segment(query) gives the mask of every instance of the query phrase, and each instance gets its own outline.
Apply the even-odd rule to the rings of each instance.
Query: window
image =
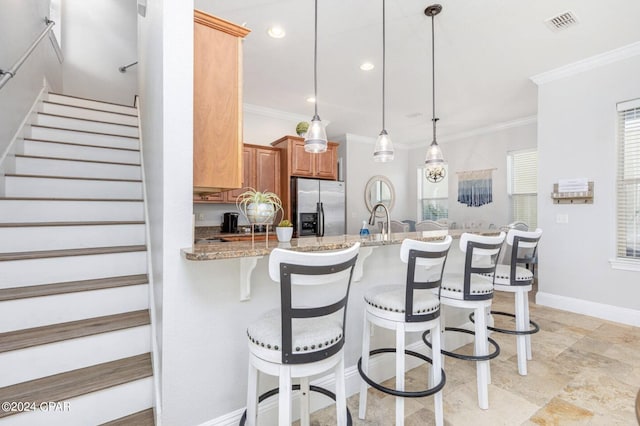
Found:
[[[445,176],[443,180],[437,183],[433,183],[426,180],[425,175],[425,168],[421,167],[417,169],[418,195],[418,221],[425,220],[435,220],[448,218],[448,166],[445,164]]]
[[[618,126],[617,199],[617,258],[640,259],[640,99],[618,104]]]
[[[507,158],[508,178],[508,191],[511,207],[510,218],[510,222],[520,221],[527,223],[530,229],[536,229],[537,225],[537,150],[524,150],[509,153]]]

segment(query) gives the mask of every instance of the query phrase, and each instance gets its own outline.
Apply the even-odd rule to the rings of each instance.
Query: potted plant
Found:
[[[284,219],[277,225],[276,230],[276,234],[279,242],[288,242],[291,240],[293,232],[293,225],[288,219]]]
[[[283,211],[282,207],[282,203],[279,197],[274,193],[266,191],[264,192],[257,191],[253,188],[249,188],[236,197],[236,205],[238,209],[246,218],[252,224],[272,224],[274,218],[279,211]]]

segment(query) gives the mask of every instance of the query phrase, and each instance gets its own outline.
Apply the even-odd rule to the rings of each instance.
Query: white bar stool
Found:
[[[531,335],[540,331],[539,325],[529,319],[529,311],[528,294],[531,290],[534,276],[532,271],[520,265],[531,264],[537,255],[537,247],[543,231],[539,228],[531,232],[514,229],[509,230],[505,241],[510,249],[510,263],[506,265],[499,264],[496,268],[494,290],[515,293],[515,314],[498,311],[491,311],[492,314],[515,318],[515,330],[492,327],[486,327],[490,330],[502,333],[516,335],[517,347],[518,369],[520,375],[527,375],[527,360],[532,360],[531,343]],[[474,321],[474,315],[470,314],[470,319]]]
[[[396,426],[404,425],[404,398],[434,395],[436,425],[443,425],[442,389],[446,381],[440,351],[440,307],[439,292],[444,267],[452,238],[448,235],[443,242],[425,242],[407,239],[403,241],[400,255],[401,261],[407,264],[406,284],[377,286],[366,292],[363,336],[362,357],[358,363],[358,369],[363,380],[360,393],[359,418],[366,419],[367,384],[382,392],[396,396]],[[382,386],[368,377],[369,357],[375,354],[396,352],[396,389]],[[420,358],[432,364],[428,382],[429,389],[415,392],[404,391],[405,354]],[[432,332],[433,337],[432,359],[422,354],[405,349],[405,332]],[[370,350],[370,332],[373,325],[392,330],[396,332],[396,347]]]
[[[348,295],[360,244],[356,243],[350,248],[334,252],[298,252],[276,248],[270,253],[269,274],[272,280],[280,283],[281,297],[281,308],[267,313],[248,327],[249,365],[247,401],[247,411],[239,423],[253,426],[257,423],[258,402],[279,392],[279,425],[291,425],[291,407],[292,389],[301,389],[301,425],[309,426],[309,391],[318,391],[336,400],[338,426],[344,426],[352,422],[346,406],[343,347],[345,340],[345,325]],[[309,377],[334,368],[336,380],[336,395],[325,389],[309,385]],[[273,389],[258,397],[259,371],[279,377],[279,388]],[[300,385],[292,385],[292,378],[300,378]]]
[[[506,234],[502,232],[497,236],[484,236],[467,233],[461,234],[459,246],[462,252],[466,253],[464,273],[448,273],[444,275],[441,291],[441,304],[458,308],[473,309],[476,318],[474,331],[453,327],[444,327],[445,331],[460,332],[475,335],[474,355],[464,355],[444,350],[440,351],[445,355],[477,363],[477,387],[479,408],[488,409],[488,385],[490,381],[490,371],[489,360],[499,355],[500,351],[499,345],[492,339],[488,337],[487,326],[487,314],[490,310],[493,294],[493,278],[502,245]],[[493,345],[494,351],[489,354],[489,344]],[[431,345],[424,335],[423,339],[427,345]]]

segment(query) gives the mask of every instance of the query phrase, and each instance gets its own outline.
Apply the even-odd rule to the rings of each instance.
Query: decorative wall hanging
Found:
[[[457,172],[458,178],[458,202],[471,207],[479,207],[493,202],[492,191],[492,173],[494,169],[487,169],[485,170],[480,170]]]

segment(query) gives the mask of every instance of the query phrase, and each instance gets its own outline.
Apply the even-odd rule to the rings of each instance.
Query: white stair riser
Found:
[[[128,221],[137,221],[144,220],[144,214],[143,203],[134,201],[129,202],[95,201],[56,201],[0,200],[0,222],[6,223],[29,222],[42,222],[99,221],[113,220]],[[99,198],[101,194],[96,194],[95,198]]]
[[[122,125],[83,120],[79,119],[38,114],[36,120],[35,124],[54,127],[103,133],[117,135],[138,137],[138,131],[137,127],[131,127]]]
[[[140,156],[139,151],[134,151],[94,147],[52,143],[29,140],[24,140],[24,154],[27,155],[89,160],[132,163],[140,163]]]
[[[83,337],[6,352],[0,353],[0,363],[3,367],[4,372],[0,377],[0,387],[6,386],[60,373],[150,352],[151,348],[150,339],[150,326],[146,325]]]
[[[15,173],[20,174],[77,177],[86,177],[109,178],[115,177],[123,179],[141,179],[141,175],[140,166],[135,166],[115,164],[89,163],[91,162],[60,160],[34,158],[16,157]]]
[[[6,197],[58,197],[81,198],[92,198],[99,196],[103,198],[124,199],[142,199],[142,182],[103,181],[70,179],[59,179],[6,176]]]
[[[108,111],[120,112],[130,114],[136,114],[137,112],[136,108],[132,106],[117,105],[98,101],[77,98],[54,94],[47,94],[47,100],[54,102],[65,104],[97,109]]]
[[[150,377],[88,394],[68,400],[69,406],[69,411],[37,411],[18,414],[0,420],[4,426],[33,426],[37,425],[58,426],[83,426],[100,424],[153,407],[153,379]]]
[[[0,253],[36,251],[81,248],[141,245],[145,245],[145,224],[135,224],[133,225],[112,225],[29,227],[0,228]]]
[[[62,282],[112,277],[119,276],[143,274],[147,274],[146,261],[146,251],[135,252],[65,257],[7,261],[0,262],[0,267],[2,271],[0,275],[0,288],[8,288]]]
[[[100,121],[131,125],[138,126],[138,121],[137,116],[119,114],[117,113],[103,111],[99,111],[94,109],[87,109],[71,106],[59,104],[43,103],[42,112],[50,114],[81,118]]]
[[[138,285],[63,294],[6,301],[2,302],[2,308],[0,312],[0,332],[6,332],[96,317],[148,309],[148,284]]]
[[[60,129],[56,129],[43,127],[33,126],[26,132],[25,137],[29,138],[74,143],[118,148],[139,149],[139,140],[135,138],[97,134]]]

